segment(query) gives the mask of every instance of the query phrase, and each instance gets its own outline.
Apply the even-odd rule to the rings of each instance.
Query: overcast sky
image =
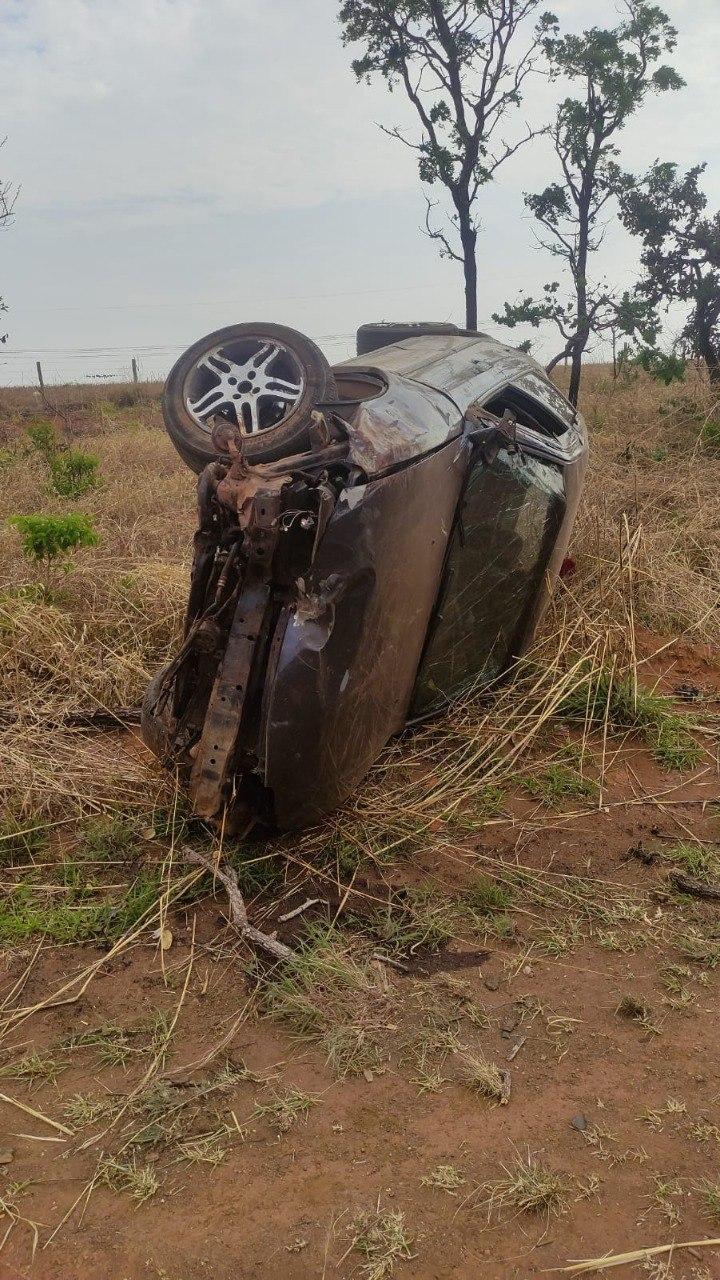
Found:
[[[256,318],[289,323],[317,338],[332,360],[352,353],[354,328],[367,319],[463,319],[459,268],[441,260],[420,230],[424,209],[413,156],[376,127],[411,119],[399,92],[357,85],[339,38],[335,0],[0,0],[0,31],[2,175],[21,185],[14,225],[0,234],[0,290],[10,309],[1,322],[11,336],[0,350],[0,382],[32,381],[37,357],[49,378],[122,373],[136,351],[145,374],[165,374],[181,348],[220,325]],[[716,203],[720,197],[718,70],[720,55],[720,0],[667,0],[664,6],[680,32],[675,64],[687,81],[686,90],[652,99],[623,135],[623,159],[629,168],[642,169],[656,157],[708,163],[706,189]],[[534,242],[521,196],[556,176],[542,142],[522,151],[482,195],[479,259],[480,326],[496,332],[489,316],[522,288],[534,289],[556,272]],[[556,0],[552,6],[567,30],[614,19],[612,0]],[[610,227],[603,263],[619,284],[632,281],[635,249],[619,229]],[[549,114],[553,90],[535,83],[515,124],[538,123]]]

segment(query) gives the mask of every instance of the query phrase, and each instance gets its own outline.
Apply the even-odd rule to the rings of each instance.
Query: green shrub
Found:
[[[639,350],[634,359],[634,363],[645,370],[656,380],[668,385],[675,381],[684,381],[686,369],[686,361],[683,357],[670,353],[665,353],[655,347],[644,347]]]
[[[60,447],[53,424],[49,420],[40,419],[26,427],[26,433],[33,447],[39,452],[50,462],[56,455]]]
[[[76,498],[99,486],[100,480],[98,473],[99,460],[96,456],[77,450],[64,450],[57,453],[50,461],[50,466],[53,490],[61,497]]]

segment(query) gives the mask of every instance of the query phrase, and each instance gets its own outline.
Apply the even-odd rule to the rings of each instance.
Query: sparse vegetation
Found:
[[[124,1161],[105,1156],[99,1163],[96,1174],[96,1183],[104,1185],[115,1191],[127,1194],[139,1205],[154,1196],[160,1188],[160,1181],[154,1168],[139,1161],[137,1157]]]
[[[674,711],[670,700],[638,685],[631,677],[617,676],[614,672],[604,669],[593,673],[563,701],[563,712],[575,719],[589,723],[607,723],[616,728],[630,730],[639,734],[649,747],[657,760],[669,769],[693,769],[701,760],[701,751],[691,732],[693,725],[691,719]]]
[[[517,1152],[507,1163],[502,1165],[503,1177],[484,1185],[484,1189],[490,1193],[485,1202],[489,1212],[501,1213],[508,1210],[520,1211],[533,1214],[544,1213],[548,1215],[559,1212],[567,1204],[572,1188],[567,1176],[550,1168],[529,1150],[524,1154]]]
[[[399,1210],[382,1211],[379,1207],[372,1212],[359,1215],[352,1226],[353,1238],[351,1247],[365,1258],[360,1268],[361,1274],[368,1280],[382,1280],[394,1274],[396,1262],[412,1259],[412,1236],[408,1233],[404,1214]]]
[[[482,1054],[464,1050],[459,1057],[459,1074],[464,1083],[476,1093],[497,1103],[507,1102],[507,1074],[494,1063],[490,1061]]]

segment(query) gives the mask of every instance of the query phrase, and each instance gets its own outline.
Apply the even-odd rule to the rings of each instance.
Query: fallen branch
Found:
[[[286,922],[293,919],[307,910],[311,907],[318,904],[328,905],[328,900],[320,898],[309,898],[294,909],[278,917],[279,922]]]
[[[549,1269],[554,1272],[575,1274],[591,1271],[600,1271],[637,1262],[643,1262],[652,1257],[665,1253],[672,1253],[676,1250],[720,1246],[720,1239],[716,1238],[674,1243],[666,1245],[643,1248],[630,1252],[586,1260],[578,1261],[568,1266]]]
[[[73,1130],[47,1116],[43,1113],[20,1101],[3,1093],[0,1093],[0,1101],[4,1102],[9,1105],[16,1107],[32,1117],[41,1121],[49,1125],[65,1135],[73,1136]]]
[[[679,891],[688,895],[709,900],[720,901],[720,886],[706,883],[673,870],[670,874],[670,880]]]
[[[215,865],[201,853],[184,845],[180,853],[186,861],[200,865],[222,883],[228,895],[231,920],[243,937],[268,953],[276,960],[295,961],[295,952],[290,948],[273,937],[259,930],[250,924],[242,894],[239,888],[236,871],[226,864]]]

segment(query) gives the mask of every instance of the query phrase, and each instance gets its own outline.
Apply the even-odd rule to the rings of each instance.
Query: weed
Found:
[[[226,1148],[218,1141],[220,1134],[225,1134],[225,1130],[220,1130],[215,1133],[200,1136],[179,1144],[178,1150],[180,1158],[191,1163],[207,1164],[216,1168],[226,1157]]]
[[[366,1280],[385,1280],[394,1273],[396,1261],[404,1259],[409,1261],[413,1256],[411,1251],[412,1239],[406,1229],[404,1214],[399,1210],[383,1212],[379,1207],[372,1212],[359,1215],[352,1226],[353,1238],[351,1247],[364,1256],[365,1260],[359,1269]]]
[[[506,912],[512,903],[512,894],[488,875],[479,874],[463,893],[463,899],[474,912],[482,916],[492,916]]]
[[[720,940],[714,936],[708,937],[696,929],[689,929],[685,932],[676,934],[672,941],[675,947],[689,962],[702,965],[713,970],[720,962]]]
[[[18,1079],[29,1083],[48,1082],[54,1083],[59,1075],[70,1065],[66,1059],[55,1058],[50,1055],[35,1051],[31,1051],[15,1062],[8,1063],[0,1068],[0,1077]]]
[[[669,769],[690,769],[696,767],[701,758],[701,751],[691,734],[692,720],[674,711],[670,700],[636,684],[630,677],[618,677],[612,672],[605,669],[593,673],[564,700],[561,708],[564,714],[588,722],[611,723],[614,727],[636,731],[647,744],[657,761]]]
[[[466,1182],[465,1175],[456,1167],[451,1164],[445,1165],[440,1164],[431,1173],[421,1178],[421,1185],[442,1190],[453,1196]]]
[[[153,1167],[141,1164],[135,1156],[130,1161],[122,1161],[109,1157],[103,1157],[98,1165],[95,1180],[100,1185],[106,1185],[112,1190],[130,1195],[138,1205],[155,1195],[160,1187],[160,1182]]]
[[[84,824],[82,830],[83,852],[93,859],[100,860],[124,859],[137,848],[139,833],[139,823],[137,818],[117,812],[113,812],[89,819]]]
[[[372,1033],[359,1023],[342,1023],[327,1028],[322,1041],[330,1068],[336,1076],[359,1075],[370,1070],[375,1071],[382,1065],[383,1056],[380,1045]]]
[[[548,926],[537,931],[534,938],[537,948],[545,954],[555,957],[561,956],[582,940],[583,935],[581,921],[570,917],[559,927]]]
[[[690,1131],[691,1136],[697,1141],[704,1144],[713,1141],[720,1143],[720,1127],[714,1124],[704,1121],[698,1121],[691,1126]]]
[[[66,1120],[76,1129],[80,1129],[92,1126],[99,1123],[110,1115],[115,1106],[110,1098],[94,1098],[90,1095],[78,1093],[71,1096],[66,1102],[63,1113]]]
[[[690,876],[703,882],[720,877],[720,853],[717,848],[690,842],[680,842],[670,846],[663,848],[660,855],[664,861],[670,862],[679,867]]]
[[[652,1026],[652,1010],[649,1005],[633,996],[625,994],[620,1000],[615,1010],[616,1016],[637,1022],[647,1027]]]
[[[96,1048],[99,1064],[110,1067],[124,1067],[132,1056],[142,1051],[139,1046],[133,1046],[130,1042],[127,1031],[117,1023],[110,1023],[72,1035],[65,1042],[65,1048],[72,1050],[86,1048]]]
[[[704,1179],[695,1184],[695,1190],[699,1193],[703,1207],[704,1216],[716,1226],[720,1226],[720,1181],[712,1181]]]
[[[420,1093],[438,1093],[448,1080],[443,1076],[441,1070],[428,1070],[421,1064],[417,1070],[417,1075],[411,1079],[411,1083],[415,1085],[419,1088]]]
[[[464,1083],[475,1092],[499,1104],[507,1102],[507,1074],[495,1064],[490,1062],[482,1053],[474,1053],[469,1050],[464,1050],[461,1055],[459,1061],[459,1074]]]
[[[311,1107],[318,1104],[321,1100],[318,1096],[305,1093],[295,1088],[291,1088],[282,1094],[274,1092],[267,1102],[256,1103],[252,1118],[258,1119],[267,1118],[273,1126],[281,1132],[285,1132],[299,1120],[306,1121]]]
[[[47,840],[46,830],[41,827],[34,827],[7,816],[0,819],[0,866],[11,866],[16,862],[32,860],[46,848]]]
[[[334,1070],[341,1075],[372,1068],[379,1052],[375,1033],[375,1007],[384,1003],[384,992],[378,970],[371,967],[367,954],[359,948],[345,947],[337,935],[326,929],[311,927],[294,965],[283,974],[259,978],[260,1003],[267,1013],[286,1022],[301,1037],[319,1040]]]
[[[374,933],[386,948],[398,955],[408,955],[423,947],[433,951],[439,950],[451,940],[458,927],[457,911],[450,902],[435,899],[425,890],[417,890],[407,895],[407,902],[388,902],[387,906],[375,908],[358,922],[364,928]]]
[[[681,1215],[678,1207],[675,1201],[684,1194],[682,1183],[676,1178],[664,1178],[656,1175],[653,1180],[654,1184],[653,1200],[657,1207],[673,1226],[679,1223]]]
[[[720,420],[710,419],[704,423],[701,433],[701,439],[704,446],[708,453],[716,456],[720,456]]]
[[[114,900],[76,905],[71,901],[48,904],[32,883],[27,882],[14,886],[0,905],[0,943],[19,942],[41,933],[53,942],[66,943],[80,942],[99,937],[110,939],[119,937],[132,928],[158,898],[158,880],[151,872],[145,871],[130,885],[122,896]]]
[[[489,1213],[494,1210],[501,1212],[508,1208],[530,1213],[557,1213],[562,1209],[570,1193],[570,1185],[565,1175],[550,1169],[528,1150],[526,1155],[517,1152],[510,1163],[502,1165],[504,1177],[484,1185],[490,1193],[487,1203]]]
[[[533,798],[550,807],[556,807],[566,800],[578,800],[595,798],[598,793],[598,784],[560,763],[549,765],[542,773],[530,775],[521,781],[522,788]]]

